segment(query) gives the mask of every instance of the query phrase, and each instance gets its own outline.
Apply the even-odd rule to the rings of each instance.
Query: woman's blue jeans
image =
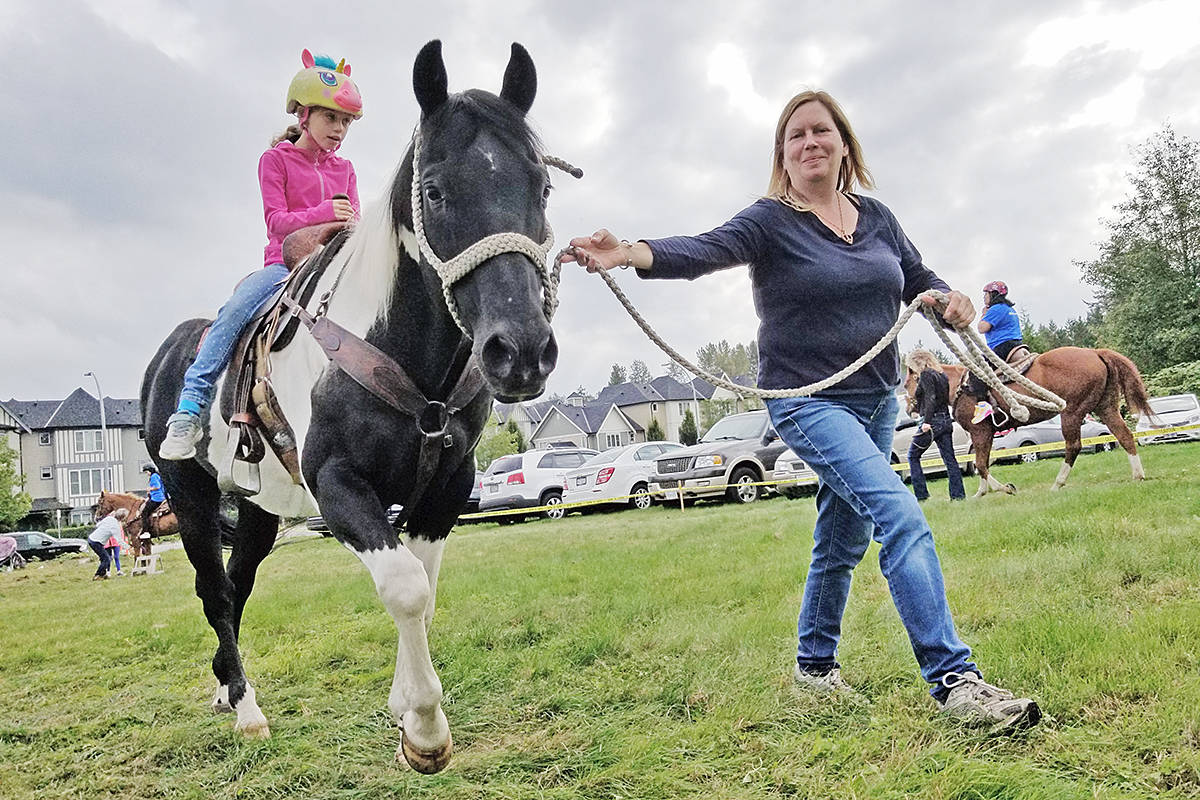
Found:
[[[777,433],[819,476],[814,546],[798,622],[797,664],[804,670],[819,674],[837,666],[836,655],[853,570],[863,557],[873,536],[881,545],[880,565],[924,679],[932,685],[931,694],[940,701],[946,692],[938,682],[948,672],[979,672],[969,660],[971,651],[958,637],[950,612],[931,530],[916,500],[889,464],[898,406],[896,396],[889,392],[837,397],[769,399],[766,404]]]
[[[921,459],[932,444],[936,443],[939,453],[946,468],[950,500],[965,500],[965,491],[961,471],[953,446],[953,424],[947,415],[935,415],[931,423],[931,431],[917,433],[911,441],[907,456],[913,492],[916,498],[921,502],[929,497],[926,481],[921,464]]]
[[[186,411],[199,415],[210,403],[215,381],[228,364],[239,336],[252,317],[274,292],[280,281],[286,279],[289,270],[282,264],[273,264],[251,273],[238,284],[231,298],[221,307],[205,338],[195,359],[186,372],[178,407],[180,411]]]

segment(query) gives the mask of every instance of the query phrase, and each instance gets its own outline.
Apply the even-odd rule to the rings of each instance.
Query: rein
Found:
[[[766,399],[810,396],[838,383],[861,368],[893,342],[909,319],[919,310],[930,320],[936,333],[967,368],[978,376],[1006,402],[1013,417],[1021,423],[1030,419],[1027,406],[1043,410],[1061,412],[1067,405],[1062,398],[1019,374],[987,347],[980,336],[968,326],[952,329],[963,341],[962,347],[956,344],[945,329],[935,309],[924,304],[920,297],[913,299],[889,331],[866,353],[843,369],[828,378],[800,387],[785,389],[763,389],[738,385],[701,369],[680,354],[661,338],[635,308],[613,278],[605,269],[598,274],[648,338],[673,360],[697,376],[741,396],[754,396]],[[1019,396],[997,378],[994,371],[988,368],[987,361],[994,363],[1006,377],[1027,389],[1033,396]],[[939,309],[945,309],[947,295],[937,290],[929,290],[929,294],[937,300]],[[555,259],[556,271],[561,268],[562,257],[572,250],[568,248],[559,252]]]

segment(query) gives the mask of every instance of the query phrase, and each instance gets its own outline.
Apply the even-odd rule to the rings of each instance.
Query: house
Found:
[[[102,420],[100,403],[81,387],[63,400],[0,401],[0,433],[18,454],[16,468],[24,480],[24,489],[33,499],[30,524],[42,523],[46,525],[84,524],[91,521],[91,506],[96,503],[101,489],[121,492],[146,489],[146,480],[140,468],[150,460],[144,442],[140,402],[135,399],[104,398],[104,414]]]
[[[572,445],[602,450],[645,440],[645,429],[626,415],[614,404],[595,401],[580,406],[560,403],[553,404],[529,440],[534,449],[546,449],[553,446]]]

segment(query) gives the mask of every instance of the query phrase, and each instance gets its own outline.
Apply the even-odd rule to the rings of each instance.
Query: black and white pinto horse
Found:
[[[536,70],[525,48],[514,44],[499,96],[477,89],[449,96],[439,41],[423,47],[414,64],[414,89],[422,114],[417,133],[398,170],[389,196],[368,214],[327,269],[313,297],[332,291],[324,310],[326,317],[385,353],[412,379],[445,425],[432,471],[423,481],[415,474],[427,428],[352,380],[304,330],[272,358],[272,380],[281,406],[296,434],[305,486],[296,485],[271,454],[261,463],[261,491],[240,501],[236,539],[227,566],[222,564],[218,514],[219,491],[214,468],[225,451],[228,426],[219,413],[212,413],[195,461],[156,461],[176,508],[185,550],[196,571],[196,591],[219,642],[212,664],[218,683],[213,709],[236,712],[235,729],[249,737],[269,737],[269,726],[243,669],[238,647],[240,620],[259,565],[274,544],[279,517],[322,513],[334,536],[362,560],[399,632],[396,668],[388,704],[403,734],[397,755],[421,772],[435,772],[447,765],[452,748],[449,725],[441,707],[442,687],[431,661],[427,640],[444,541],[469,496],[474,477],[473,451],[496,397],[512,402],[539,396],[558,355],[542,292],[547,268],[516,248],[491,256],[454,282],[439,277],[422,251],[447,260],[488,236],[512,231],[548,250],[551,234],[544,215],[550,184],[539,142],[524,119],[536,93]],[[206,321],[193,319],[178,326],[150,362],[142,387],[149,451],[156,454]],[[447,420],[441,404],[473,364],[482,372],[481,391]],[[389,524],[385,511],[393,502],[405,505],[403,534]],[[414,224],[412,198],[419,197],[425,242]],[[421,150],[414,187],[414,145]]]

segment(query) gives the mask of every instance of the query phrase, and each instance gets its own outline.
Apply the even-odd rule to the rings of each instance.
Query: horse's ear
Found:
[[[432,40],[425,45],[418,54],[414,65],[413,80],[413,88],[424,118],[428,117],[444,103],[448,96],[448,81],[441,53],[441,40]]]
[[[516,42],[512,44],[510,60],[505,72],[500,97],[508,101],[518,108],[524,116],[531,108],[537,89],[537,81],[536,72],[532,58],[523,46]]]

